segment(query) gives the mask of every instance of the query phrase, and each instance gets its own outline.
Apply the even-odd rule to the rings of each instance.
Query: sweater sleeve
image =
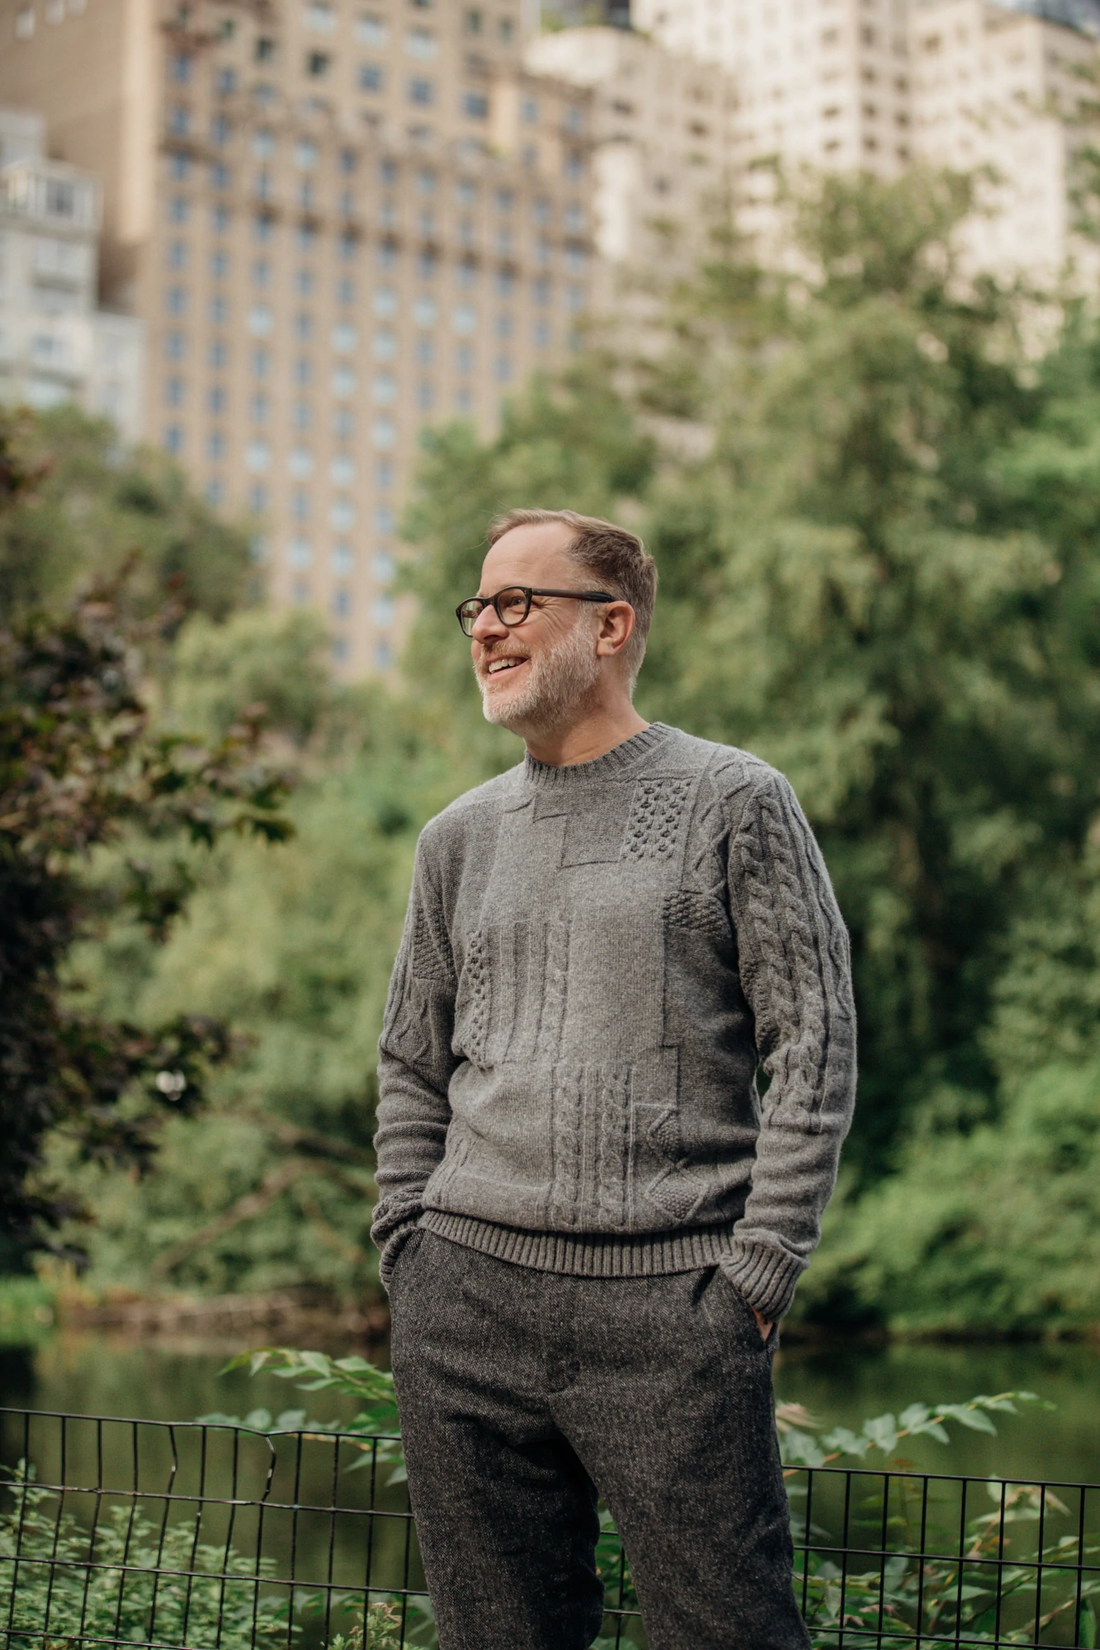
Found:
[[[432,1173],[443,1157],[450,1113],[448,1086],[457,1062],[451,1048],[457,975],[439,896],[422,838],[418,849],[404,931],[391,979],[380,1044],[378,1126],[375,1138],[379,1198],[372,1224],[372,1238],[381,1250],[380,1276],[386,1288],[399,1250],[415,1228],[423,1211],[423,1192]]]
[[[840,1149],[853,1115],[856,1071],[856,1029],[848,939],[820,850],[788,782],[768,769],[755,784],[730,838],[728,869],[731,907],[737,931],[742,985],[755,1018],[757,1050],[767,1080],[750,1190],[724,1271],[763,1318],[777,1320],[789,1309],[798,1280],[819,1240],[821,1216],[835,1183]]]

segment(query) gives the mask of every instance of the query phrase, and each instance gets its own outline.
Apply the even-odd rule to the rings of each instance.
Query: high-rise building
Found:
[[[145,321],[149,336],[145,431],[183,461],[214,503],[253,516],[274,599],[319,606],[329,618],[337,663],[352,675],[389,664],[402,618],[391,595],[399,505],[424,423],[464,415],[491,429],[505,397],[536,368],[561,362],[589,300],[591,199],[588,92],[524,70],[520,51],[533,22],[523,0],[462,5],[447,0],[53,0],[0,0],[0,96],[42,111],[55,156],[95,172],[103,183],[102,292]]]
[[[622,314],[621,303],[658,271],[662,279],[687,271],[707,248],[709,234],[718,222],[731,222],[735,184],[735,120],[737,100],[733,79],[722,69],[668,51],[641,34],[611,27],[585,27],[543,33],[529,42],[524,58],[529,69],[592,90],[591,130],[596,252],[593,296],[595,312]]]
[[[997,172],[997,180],[980,186],[981,210],[965,228],[965,248],[972,267],[1050,278],[1073,256],[1088,266],[1092,251],[1073,237],[1074,157],[1097,140],[1096,93],[1100,0],[633,0],[633,20],[666,48],[727,69],[737,83],[736,151],[742,176],[749,177],[752,163],[773,157],[789,168],[862,169],[890,177],[917,162]],[[743,213],[746,228],[768,227],[767,180],[761,175],[759,206]]]
[[[90,411],[109,415],[130,440],[139,435],[142,386],[142,327],[133,317],[97,310],[97,246],[100,223],[100,196],[95,178],[70,165],[45,159],[42,117],[0,107],[0,399],[44,409],[65,401],[76,401]]]

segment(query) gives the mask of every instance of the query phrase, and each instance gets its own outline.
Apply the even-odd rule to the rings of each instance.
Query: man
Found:
[[[655,601],[655,564],[630,531],[569,512],[514,510],[492,526],[478,594],[459,606],[487,719],[524,737],[524,763],[462,797],[424,829],[381,1040],[376,1236],[392,1307],[392,1352],[412,1500],[442,1650],[585,1650],[600,1629],[603,1596],[594,1561],[597,1485],[624,1539],[652,1650],[801,1650],[810,1643],[793,1600],[788,1512],[776,1445],[770,1366],[777,1328],[815,1244],[854,1101],[855,1030],[846,935],[819,851],[787,782],[757,758],[639,718],[631,698]]]

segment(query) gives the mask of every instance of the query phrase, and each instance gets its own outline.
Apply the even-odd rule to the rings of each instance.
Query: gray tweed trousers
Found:
[[[583,1278],[544,1272],[501,1261],[418,1229],[399,1254],[391,1281],[392,1359],[406,1452],[411,1500],[442,1650],[586,1650],[600,1631],[604,1600],[596,1568],[597,1492],[603,1495],[623,1536],[651,1650],[807,1650],[809,1639],[793,1598],[791,1533],[774,1427],[771,1358],[747,1304],[718,1269],[640,1278]]]

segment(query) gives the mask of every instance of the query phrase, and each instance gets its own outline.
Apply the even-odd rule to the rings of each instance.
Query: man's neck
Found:
[[[568,727],[542,731],[525,735],[526,752],[535,760],[549,766],[569,766],[593,761],[648,727],[628,700],[624,705],[599,710]]]

